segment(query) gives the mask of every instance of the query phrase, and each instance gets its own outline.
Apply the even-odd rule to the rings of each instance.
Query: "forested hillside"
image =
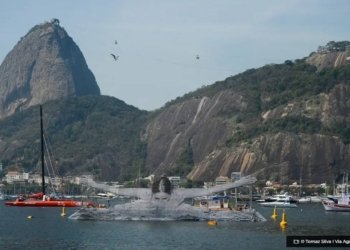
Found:
[[[141,111],[114,98],[102,96],[85,96],[49,102],[43,105],[43,119],[45,135],[49,140],[54,158],[54,164],[60,175],[69,175],[94,174],[98,179],[111,180],[121,180],[130,179],[137,170],[143,169],[145,156],[146,144],[140,140],[140,131],[147,118],[147,112]],[[0,149],[3,166],[17,165],[22,166],[27,171],[35,171],[40,159],[40,139],[39,106],[35,106],[24,111],[18,112],[11,116],[0,121]]]

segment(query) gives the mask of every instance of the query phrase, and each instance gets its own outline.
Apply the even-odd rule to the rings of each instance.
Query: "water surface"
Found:
[[[261,207],[256,203],[254,207],[269,220],[265,222],[219,222],[218,226],[212,227],[203,222],[174,221],[170,222],[126,221],[74,221],[60,216],[61,208],[35,208],[7,207],[0,203],[0,249],[153,249],[286,249],[286,235],[350,235],[350,213],[339,213],[325,212],[321,204],[302,204],[297,208],[286,209],[288,227],[283,231],[279,226],[282,210],[278,210],[279,216],[275,222],[270,218],[273,209]],[[66,209],[67,215],[72,214],[76,209]],[[32,215],[34,219],[27,219],[27,215]]]

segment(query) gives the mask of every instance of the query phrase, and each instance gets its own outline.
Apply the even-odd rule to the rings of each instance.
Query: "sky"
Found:
[[[209,85],[252,68],[256,68],[272,63],[282,63],[286,60],[293,60],[305,57],[322,45],[330,41],[350,40],[349,28],[350,20],[349,16],[350,0],[290,0],[286,1],[276,0],[263,1],[259,0],[93,0],[62,0],[58,1],[46,0],[0,0],[0,63],[20,39],[35,25],[57,18],[68,33],[79,47],[96,79],[102,94],[115,97],[140,109],[153,110],[160,108],[168,102],[205,85]],[[112,58],[111,53],[119,56],[117,62]]]

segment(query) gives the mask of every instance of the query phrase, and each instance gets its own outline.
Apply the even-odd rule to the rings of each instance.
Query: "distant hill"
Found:
[[[89,95],[99,95],[100,91],[94,76],[87,65],[83,55],[78,47],[73,40],[59,24],[57,18],[52,21],[41,24],[34,27],[23,37],[20,40],[8,54],[0,66],[0,118],[12,114],[17,110],[21,110],[51,100],[55,100],[67,97]]]

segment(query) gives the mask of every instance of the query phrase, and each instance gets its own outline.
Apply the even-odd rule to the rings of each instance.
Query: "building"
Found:
[[[39,174],[31,174],[28,180],[29,183],[35,183],[41,185],[42,181],[42,176]],[[47,183],[47,178],[45,178],[45,183]]]
[[[231,182],[237,181],[241,179],[241,173],[239,172],[232,172],[231,175]]]
[[[220,176],[216,178],[215,181],[215,185],[221,185],[226,184],[230,182],[230,178],[222,176]]]
[[[93,175],[83,175],[79,177],[75,177],[74,184],[80,185],[85,184],[85,185],[88,184],[88,183],[93,181]]]
[[[54,177],[49,179],[51,184],[56,188],[60,188],[62,186],[63,180],[61,177]]]
[[[168,178],[171,183],[172,188],[179,188],[181,180],[180,176],[172,176],[168,177]]]
[[[8,183],[18,182],[22,182],[26,180],[25,178],[28,176],[28,173],[24,173],[23,169],[12,169],[14,170],[9,170],[5,176],[5,181]]]

